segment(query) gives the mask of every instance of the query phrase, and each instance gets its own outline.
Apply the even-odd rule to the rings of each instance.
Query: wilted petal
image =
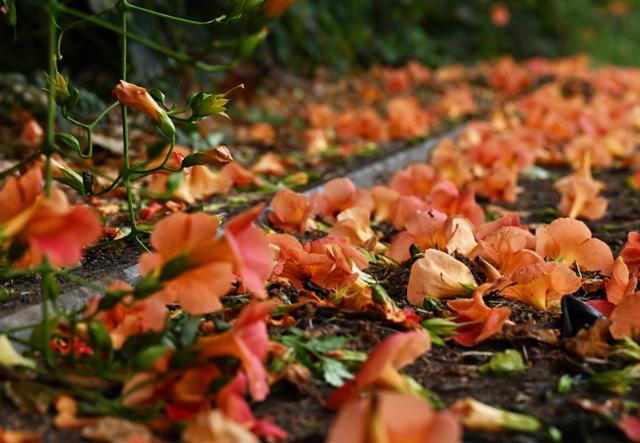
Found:
[[[524,267],[514,273],[511,278],[514,285],[506,287],[502,292],[503,296],[517,300],[541,310],[547,309],[551,304],[559,302],[562,296],[566,294],[570,294],[578,290],[580,286],[580,280],[575,273],[564,264],[555,262],[545,262]]]
[[[297,193],[287,188],[284,188],[275,193],[271,203],[272,212],[268,214],[269,221],[275,226],[289,232],[293,232],[304,233],[313,223],[312,219],[315,211],[314,205],[310,202],[304,194]]]
[[[240,275],[244,288],[256,296],[262,298],[266,297],[265,283],[273,268],[273,262],[269,252],[267,239],[265,233],[259,228],[254,223],[261,213],[264,205],[259,205],[234,217],[227,222],[225,228],[226,240],[234,254],[236,270]]]
[[[619,256],[614,262],[611,275],[605,282],[607,300],[615,305],[618,305],[624,296],[634,292],[637,284],[637,276],[630,277],[630,272],[623,258]]]
[[[341,409],[331,428],[327,442],[334,443],[460,443],[462,436],[462,429],[453,416],[448,411],[438,412],[429,404],[419,397],[387,391],[383,391],[372,396],[353,400],[346,404]]]
[[[415,305],[421,305],[425,297],[431,297],[440,298],[456,296],[465,292],[465,286],[475,286],[476,282],[469,268],[459,261],[445,253],[434,249],[430,249],[424,252],[424,258],[419,259],[413,264],[407,289],[407,297],[410,302]]]
[[[609,247],[599,239],[592,238],[590,230],[582,221],[566,218],[555,219],[551,224],[540,227],[536,230],[536,252],[545,258],[559,261],[571,266],[575,263],[582,269],[590,271],[599,271],[605,275],[610,273],[613,263],[613,256]]]
[[[634,293],[625,296],[614,310],[610,318],[611,322],[610,329],[611,335],[616,339],[621,339],[626,337],[633,338],[635,333],[636,334],[640,333],[640,293]]]
[[[624,260],[627,265],[631,268],[636,268],[640,266],[640,232],[629,232],[628,234],[627,241],[620,255]]]
[[[184,430],[182,434],[182,440],[188,443],[261,443],[258,438],[243,426],[229,419],[220,410],[203,409],[197,415],[194,421],[190,422]]]

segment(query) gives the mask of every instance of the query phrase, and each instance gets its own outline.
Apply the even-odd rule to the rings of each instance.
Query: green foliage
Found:
[[[365,357],[364,353],[343,349],[351,338],[333,335],[326,335],[310,338],[306,337],[304,331],[297,328],[291,328],[287,334],[280,337],[279,341],[291,350],[285,356],[285,360],[299,363],[310,369],[316,378],[334,387],[341,387],[346,380],[353,378],[350,368],[352,363],[361,363]]]
[[[495,354],[489,361],[489,362],[479,368],[479,372],[483,374],[492,374],[498,376],[502,376],[519,374],[527,370],[527,366],[523,360],[522,355],[517,350],[509,349],[503,352]]]
[[[596,61],[626,64],[640,63],[640,56],[635,48],[640,35],[640,12],[635,1],[628,2],[631,9],[623,14],[615,11],[610,0],[507,0],[503,1],[433,0],[429,1],[413,0],[346,0],[338,2],[321,2],[309,0],[298,0],[289,12],[273,27],[267,41],[276,61],[305,68],[326,64],[341,70],[360,65],[365,66],[377,61],[392,64],[401,64],[414,57],[431,66],[449,63],[465,63],[506,53],[522,58],[542,55],[551,57],[585,51],[593,54]],[[490,21],[490,9],[497,3],[503,3],[509,10],[511,20],[505,27],[497,27]]]

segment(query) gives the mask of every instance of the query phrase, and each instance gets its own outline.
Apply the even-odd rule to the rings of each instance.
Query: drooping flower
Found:
[[[113,89],[112,94],[122,105],[129,108],[138,110],[148,116],[151,120],[155,121],[164,133],[171,138],[175,137],[175,126],[164,109],[152,98],[145,88],[120,80],[119,84]]]
[[[580,280],[576,274],[564,264],[556,262],[544,262],[523,267],[513,273],[510,279],[514,284],[506,287],[502,292],[502,295],[507,298],[515,299],[532,306],[539,310],[543,310],[559,302],[563,295],[572,293],[578,290],[580,286]]]
[[[269,339],[265,322],[265,317],[273,310],[274,302],[254,302],[244,308],[230,330],[221,334],[199,338],[195,344],[199,351],[200,358],[205,359],[224,356],[234,356],[240,359],[242,367],[248,378],[249,391],[253,399],[258,401],[266,398],[269,388],[264,363],[269,347]]]
[[[447,303],[449,307],[459,315],[458,321],[463,323],[470,322],[471,324],[463,326],[453,338],[458,343],[464,346],[471,347],[483,341],[502,330],[504,324],[511,314],[511,309],[504,307],[488,308],[484,302],[483,295],[493,286],[490,284],[485,284],[473,290],[472,299],[458,299],[452,300]]]
[[[421,305],[425,297],[443,298],[452,297],[464,293],[467,287],[476,285],[475,278],[467,266],[449,255],[435,249],[429,249],[424,252],[424,257],[415,261],[412,267],[407,289],[407,298],[413,305]]]
[[[307,199],[306,195],[297,193],[287,188],[284,188],[276,192],[271,202],[271,207],[272,211],[268,214],[269,221],[276,227],[288,232],[305,233],[308,229],[312,229],[316,226],[312,219],[313,219],[315,211],[315,205]]]
[[[571,266],[575,263],[583,270],[598,271],[606,275],[610,273],[613,263],[613,255],[608,245],[599,239],[593,238],[590,230],[583,222],[568,218],[560,218],[555,220],[550,224],[539,227],[536,231],[536,252],[546,259],[555,260]]]
[[[400,374],[399,370],[412,363],[419,357],[431,349],[431,341],[429,333],[425,331],[413,331],[411,332],[397,333],[385,339],[375,346],[353,380],[349,380],[345,385],[333,392],[327,403],[330,408],[336,408],[356,397],[360,393],[381,389],[390,389],[399,392],[408,392],[409,386],[405,378]]]
[[[328,443],[460,443],[462,436],[462,429],[451,413],[447,411],[436,412],[433,407],[417,396],[387,391],[382,391],[371,396],[353,399],[342,407],[329,432]]]
[[[14,266],[21,268],[36,266],[46,257],[53,266],[60,267],[74,265],[80,261],[83,247],[94,243],[102,234],[102,229],[96,215],[90,208],[80,205],[70,206],[64,192],[58,189],[52,189],[51,197],[47,198],[42,192],[43,181],[41,169],[33,168],[19,178],[11,177],[0,192],[0,205],[3,209],[0,219],[0,242],[10,244],[12,249],[18,253]]]

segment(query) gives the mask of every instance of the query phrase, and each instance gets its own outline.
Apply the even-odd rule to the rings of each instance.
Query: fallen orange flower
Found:
[[[510,279],[514,284],[505,288],[502,292],[503,297],[517,300],[541,310],[545,310],[550,306],[559,302],[563,295],[572,293],[576,291],[580,288],[580,280],[575,273],[564,264],[555,262],[545,262],[526,266],[513,273]]]
[[[640,293],[636,292],[631,294],[625,295],[613,311],[610,318],[611,324],[609,329],[611,334],[615,339],[632,338],[640,333],[640,308]]]
[[[258,162],[251,167],[251,171],[255,174],[259,174],[271,176],[281,176],[287,173],[287,168],[284,164],[282,159],[278,155],[271,152],[267,152],[259,158]]]
[[[259,420],[255,418],[245,398],[245,394],[247,383],[247,376],[242,370],[238,371],[233,379],[219,390],[216,396],[216,405],[227,417],[251,430],[253,434],[269,439],[284,440],[287,438],[287,433],[268,420]]]
[[[619,256],[614,262],[612,269],[611,276],[605,281],[605,285],[607,300],[614,305],[618,305],[625,296],[629,295],[635,291],[637,285],[638,279],[636,275],[630,273],[628,268],[623,258]]]
[[[560,218],[555,220],[550,224],[542,226],[536,229],[536,252],[546,259],[558,261],[569,266],[577,265],[581,269],[591,271],[598,271],[605,275],[609,274],[613,265],[613,255],[608,245],[599,239],[593,238],[590,230],[583,222],[569,218]]]
[[[313,282],[328,289],[347,288],[357,281],[360,275],[353,270],[354,265],[361,270],[366,269],[369,263],[368,258],[354,247],[347,237],[324,237],[324,238],[307,243],[303,245],[304,250],[309,253],[310,262],[307,261]],[[313,256],[324,256],[330,260],[316,261]]]
[[[276,227],[288,232],[303,233],[315,227],[313,220],[315,213],[315,205],[307,199],[306,195],[297,193],[287,188],[283,188],[276,192],[271,202],[271,207],[272,211],[268,214],[269,221]]]
[[[458,322],[465,323],[472,322],[458,329],[458,334],[453,337],[456,342],[467,347],[471,347],[487,339],[497,333],[501,331],[504,324],[511,314],[511,309],[504,307],[488,308],[484,302],[483,297],[487,290],[490,290],[493,285],[489,284],[484,284],[474,290],[471,299],[457,299],[447,302],[448,306],[459,315]]]
[[[163,329],[167,312],[165,304],[153,297],[134,301],[132,296],[125,296],[123,300],[109,310],[99,312],[95,318],[102,322],[109,332],[113,348],[120,349],[128,337],[150,331],[159,331]],[[123,281],[118,280],[109,285],[109,291],[122,290],[131,292],[133,288]],[[89,302],[85,311],[85,317],[90,316],[96,312],[100,298],[96,297]]]
[[[206,359],[225,356],[234,356],[240,359],[242,367],[248,376],[249,391],[253,399],[257,401],[265,399],[269,391],[266,371],[263,364],[269,349],[269,339],[265,322],[265,317],[270,313],[274,306],[274,302],[254,302],[244,308],[233,325],[231,330],[221,334],[213,336],[202,337],[197,340],[196,346],[199,350],[200,358]]]
[[[354,207],[343,211],[337,215],[336,223],[328,232],[330,236],[338,237],[341,236],[347,237],[356,245],[368,247],[368,249],[373,249],[377,243],[375,235],[370,226],[370,211],[365,208],[358,207]]]
[[[197,413],[194,420],[190,422],[184,429],[181,436],[182,440],[187,443],[260,443],[260,439],[243,426],[226,417],[221,411],[208,408],[204,408]]]
[[[264,205],[260,204],[228,220],[225,226],[225,240],[232,253],[234,268],[239,275],[245,289],[257,297],[262,298],[266,297],[265,283],[273,269],[273,265],[266,236],[262,229],[258,228],[254,223],[261,214]]]
[[[316,205],[317,212],[333,220],[338,213],[355,206],[371,209],[373,208],[373,200],[368,192],[361,189],[357,189],[354,183],[348,178],[338,178],[329,181],[324,186],[322,192],[313,194],[310,199],[311,203]]]
[[[432,406],[416,396],[387,391],[383,391],[364,398],[355,398],[342,407],[330,430],[327,443],[458,443],[462,441],[462,429],[451,413],[447,411],[436,412]]]
[[[394,211],[391,220],[392,224],[398,229],[404,228],[409,221],[419,212],[427,211],[430,207],[426,203],[419,198],[414,196],[407,196],[401,195],[395,203]]]
[[[433,249],[429,249],[424,252],[424,257],[415,261],[412,267],[407,289],[407,298],[412,304],[417,306],[421,305],[426,297],[441,298],[452,297],[464,293],[468,287],[476,285],[476,281],[468,267],[446,253]]]
[[[33,168],[19,178],[11,177],[0,192],[0,205],[3,209],[0,219],[0,241],[12,244],[12,248],[22,252],[14,264],[18,268],[25,268],[39,265],[45,257],[56,267],[70,266],[79,262],[84,247],[93,243],[102,235],[102,228],[94,212],[88,207],[79,205],[70,206],[64,193],[58,189],[53,189],[50,198],[46,198],[42,192],[43,181],[40,169]]]
[[[461,217],[449,217],[437,211],[433,210],[418,213],[405,225],[406,231],[400,233],[393,238],[390,248],[386,255],[398,262],[404,261],[410,258],[409,247],[416,244],[422,252],[427,249],[437,249],[451,253],[455,251],[465,254],[469,253],[476,245],[473,227],[469,221]]]
[[[428,133],[435,122],[435,118],[428,110],[422,109],[420,102],[414,97],[396,97],[390,100],[387,105],[387,112],[389,127],[389,135],[394,139],[404,139],[422,136]]]
[[[629,232],[627,237],[627,241],[624,246],[624,247],[620,253],[620,255],[624,260],[627,265],[630,269],[637,269],[640,265],[640,232]]]
[[[385,339],[374,347],[354,379],[347,382],[340,388],[333,392],[327,402],[327,406],[331,408],[338,408],[346,402],[357,397],[359,393],[381,389],[390,389],[400,392],[409,392],[409,387],[406,380],[398,371],[404,367],[412,363],[419,357],[431,349],[431,341],[429,333],[425,331],[413,331],[411,332],[397,333]]]
[[[220,192],[227,194],[233,186],[240,187],[252,185],[259,186],[262,184],[262,180],[236,162],[231,162],[222,167],[219,175],[221,182]]]
[[[478,241],[478,246],[470,253],[471,257],[475,257],[480,256],[499,270],[502,275],[509,275],[515,272],[522,267],[543,262],[543,258],[532,250],[528,249],[535,240],[534,236],[527,231],[518,227],[506,226],[498,229],[494,232],[483,239]]]
[[[233,281],[233,265],[228,261],[229,257],[226,246],[215,240],[218,223],[218,218],[202,213],[188,214],[179,211],[163,219],[157,223],[151,237],[151,243],[156,252],[142,254],[138,265],[143,276],[152,274],[160,277],[164,265],[175,260],[184,260],[182,273],[163,282],[163,288],[153,295],[164,303],[180,303],[183,309],[194,314],[213,312],[221,307],[219,299],[230,289]]]
[[[405,196],[415,196],[425,200],[430,193],[433,187],[438,181],[435,171],[432,166],[425,164],[413,164],[395,173],[390,184],[391,188]]]
[[[560,179],[555,182],[554,186],[561,195],[561,201],[559,205],[559,210],[561,215],[571,218],[583,217],[590,220],[596,220],[602,218],[606,213],[608,202],[605,198],[599,196],[600,192],[607,186],[605,184],[592,178],[589,157],[587,154],[581,169],[572,175]]]
[[[480,205],[475,201],[475,192],[472,188],[468,187],[461,192],[456,188],[454,184],[445,179],[434,186],[430,194],[430,199],[431,207],[447,215],[460,215],[468,219],[475,226],[480,226],[484,221],[484,212]]]

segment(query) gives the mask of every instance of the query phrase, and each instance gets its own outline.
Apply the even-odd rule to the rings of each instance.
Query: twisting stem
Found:
[[[132,4],[125,0],[125,4],[128,9],[147,14],[152,15],[166,19],[195,26],[207,26],[216,23],[222,23],[227,17],[226,15],[222,15],[208,21],[196,21],[175,16],[163,13],[138,6]]]

